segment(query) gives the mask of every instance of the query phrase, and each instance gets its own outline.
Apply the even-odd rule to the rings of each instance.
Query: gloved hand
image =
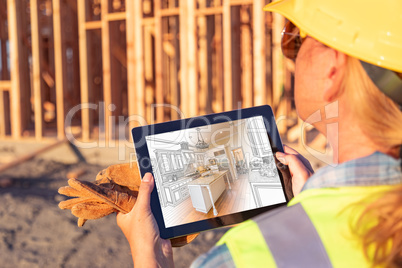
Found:
[[[73,198],[59,203],[60,209],[70,209],[73,215],[78,216],[78,227],[83,226],[88,219],[98,219],[108,215],[114,212],[119,212],[126,213],[130,212],[135,203],[141,181],[137,165],[128,163],[109,166],[108,168],[99,172],[94,182],[80,181],[76,179],[68,179],[69,186],[59,188],[59,193]],[[190,243],[198,234],[191,235],[172,239],[172,246],[178,247]]]

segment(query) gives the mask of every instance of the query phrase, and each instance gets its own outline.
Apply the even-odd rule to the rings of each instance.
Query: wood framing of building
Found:
[[[1,64],[0,75],[0,138],[20,139],[30,137],[40,140],[46,138],[74,138],[82,141],[101,140],[107,145],[118,139],[128,139],[127,130],[135,126],[265,104],[269,104],[283,113],[290,114],[292,108],[290,100],[285,98],[291,90],[291,73],[286,69],[280,49],[280,32],[284,22],[282,18],[262,11],[266,0],[135,0],[131,1],[117,0],[0,0],[2,6],[7,6],[7,10],[1,10],[0,39]]]

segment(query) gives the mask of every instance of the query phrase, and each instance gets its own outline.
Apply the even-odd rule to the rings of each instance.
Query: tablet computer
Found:
[[[236,224],[269,210],[287,203],[289,198],[285,190],[285,183],[291,182],[288,168],[280,164],[275,157],[275,152],[283,149],[271,107],[267,105],[249,108],[133,128],[132,134],[137,156],[137,162],[142,178],[148,171],[154,175],[155,186],[151,196],[151,208],[160,230],[160,236],[165,239],[177,237],[219,227]]]

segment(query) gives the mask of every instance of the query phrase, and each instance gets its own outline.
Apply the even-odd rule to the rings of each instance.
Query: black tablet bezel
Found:
[[[132,135],[137,157],[137,163],[142,177],[148,172],[153,174],[148,148],[145,140],[145,136],[180,130],[188,128],[199,127],[211,124],[221,123],[258,116],[262,116],[271,144],[273,152],[279,151],[283,152],[283,146],[277,129],[275,119],[271,107],[267,105],[219,113],[173,121],[132,128]],[[166,228],[163,218],[162,211],[157,192],[156,185],[151,195],[151,208],[154,216],[159,227],[161,238],[168,239],[178,237],[219,227],[236,224],[251,218],[264,212],[286,204],[290,200],[286,194],[283,173],[288,174],[288,168],[279,168],[277,164],[278,172],[286,200],[286,202],[236,213],[180,225]]]

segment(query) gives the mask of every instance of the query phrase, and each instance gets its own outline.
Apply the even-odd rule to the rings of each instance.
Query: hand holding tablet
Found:
[[[148,171],[154,175],[155,186],[151,196],[151,208],[159,228],[161,237],[167,239],[238,223],[271,209],[286,204],[290,196],[285,189],[285,182],[290,182],[290,176],[287,167],[278,168],[274,153],[283,150],[271,108],[267,106],[256,107],[151,125],[134,128],[132,132],[140,171],[143,177]]]

